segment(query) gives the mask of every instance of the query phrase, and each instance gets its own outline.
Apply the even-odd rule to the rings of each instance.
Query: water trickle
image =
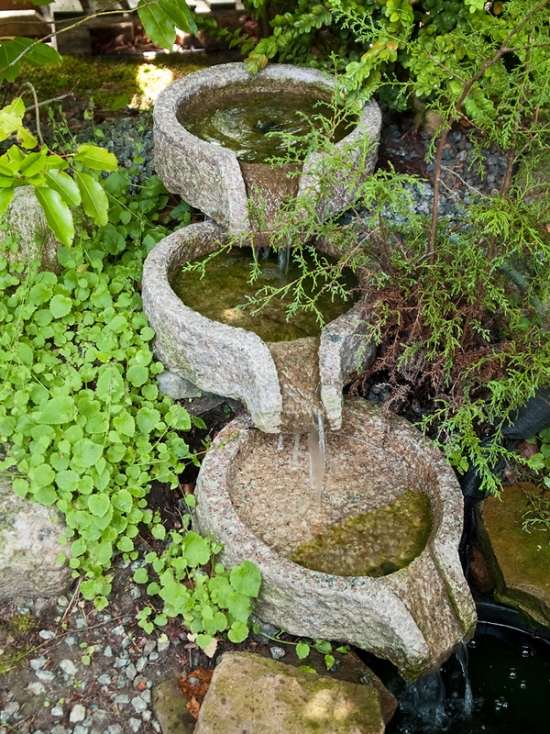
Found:
[[[435,671],[424,676],[412,684],[410,691],[412,704],[418,720],[426,726],[428,731],[432,731],[443,726],[446,720],[445,701],[446,695],[444,683],[440,671]]]
[[[287,276],[289,268],[290,256],[290,248],[283,248],[278,251],[278,268],[279,274],[283,277]]]
[[[464,699],[463,703],[465,716],[469,718],[473,712],[474,703],[472,689],[469,674],[469,659],[467,645],[463,642],[461,642],[456,651],[456,657],[463,675],[464,683]]]
[[[320,510],[322,501],[322,497],[326,468],[326,446],[324,420],[322,413],[319,409],[315,409],[312,415],[312,427],[308,435],[308,444],[310,464],[310,481],[312,489]]]

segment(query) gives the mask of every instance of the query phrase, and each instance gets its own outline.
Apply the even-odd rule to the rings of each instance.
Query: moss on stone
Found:
[[[540,623],[550,626],[550,545],[546,531],[536,530],[527,534],[522,528],[523,513],[528,509],[528,497],[530,493],[540,492],[540,488],[527,484],[505,486],[501,499],[490,497],[483,504],[481,512],[482,526],[482,541],[494,574],[497,586],[496,597],[501,601],[519,609]]]

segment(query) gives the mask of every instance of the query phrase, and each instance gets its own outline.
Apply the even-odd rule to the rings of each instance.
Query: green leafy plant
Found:
[[[550,428],[545,428],[534,440],[538,445],[538,451],[529,458],[528,464],[529,468],[539,474],[546,489],[550,490]]]
[[[182,532],[170,531],[170,543],[161,554],[150,552],[144,557],[149,569],[145,565],[134,572],[134,582],[147,585],[147,593],[152,597],[158,596],[162,605],[160,611],[156,611],[150,606],[143,608],[138,615],[139,624],[146,632],[152,632],[155,626],[164,627],[171,618],[181,618],[199,647],[212,657],[216,649],[218,635],[226,633],[230,642],[239,643],[247,638],[250,630],[249,621],[254,601],[258,596],[261,584],[261,574],[256,565],[249,561],[245,561],[229,570],[215,559],[222,549],[221,545],[192,531]]]
[[[135,540],[143,526],[160,527],[158,516],[147,506],[147,496],[153,481],[175,488],[186,461],[196,461],[182,436],[194,422],[184,408],[159,394],[155,376],[164,368],[154,359],[150,344],[154,334],[143,315],[138,287],[145,250],[167,233],[158,218],[169,197],[156,177],[130,197],[128,172],[114,171],[104,184],[113,200],[108,223],[89,232],[81,225],[77,246],[59,248],[60,273],[40,272],[17,261],[17,243],[4,236],[0,261],[0,361],[3,377],[0,387],[0,442],[6,446],[6,456],[0,462],[0,472],[11,481],[16,494],[58,509],[66,518],[69,566],[83,579],[79,590],[99,608],[106,606],[111,584],[109,570],[116,555],[137,559]]]
[[[15,135],[20,145],[11,145],[0,158],[0,215],[4,214],[11,202],[17,187],[32,186],[44,211],[48,224],[59,241],[66,246],[73,242],[75,231],[72,210],[81,207],[85,214],[97,225],[104,226],[108,221],[108,197],[99,179],[100,173],[117,169],[117,161],[114,155],[101,147],[88,143],[81,144],[74,153],[61,155],[51,153],[46,145],[39,145],[38,138],[22,124],[26,109],[22,98],[18,97],[0,111],[0,143]]]

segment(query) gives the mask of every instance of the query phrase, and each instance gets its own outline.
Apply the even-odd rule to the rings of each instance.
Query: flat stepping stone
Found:
[[[225,653],[216,668],[207,694],[202,704],[194,734],[282,734],[320,734],[383,734],[385,727],[380,692],[374,683],[358,684],[323,676],[251,653]]]
[[[480,533],[483,545],[496,585],[496,596],[498,600],[520,610],[542,625],[550,626],[550,546],[548,531],[534,529],[529,533],[522,530],[523,515],[529,507],[529,497],[535,498],[542,491],[536,487],[528,484],[519,484],[505,487],[501,498],[489,497],[483,503],[480,511],[481,521]]]

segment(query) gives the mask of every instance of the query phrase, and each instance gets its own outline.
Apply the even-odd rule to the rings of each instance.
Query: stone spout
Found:
[[[388,418],[365,401],[350,401],[345,407],[342,431],[327,435],[327,481],[325,517],[329,523],[389,503],[409,488],[428,495],[432,524],[425,546],[408,565],[379,577],[338,575],[311,570],[291,560],[293,543],[315,536],[317,516],[310,506],[311,496],[304,477],[308,470],[293,466],[291,451],[281,451],[276,438],[256,432],[245,417],[237,419],[221,430],[204,460],[197,484],[196,528],[218,539],[224,545],[224,561],[231,565],[250,558],[262,571],[263,582],[257,615],[295,635],[334,640],[344,640],[391,661],[411,680],[441,665],[459,642],[472,634],[476,621],[475,607],[457,555],[462,528],[463,504],[461,492],[453,471],[433,444],[400,417]],[[262,493],[262,460],[271,476],[271,485]]]

